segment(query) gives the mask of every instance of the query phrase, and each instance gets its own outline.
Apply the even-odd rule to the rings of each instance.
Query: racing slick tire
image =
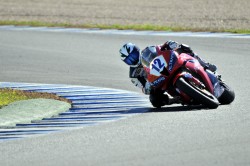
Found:
[[[233,102],[235,98],[235,94],[232,88],[229,87],[226,83],[222,82],[220,82],[221,86],[225,87],[224,88],[224,91],[220,97],[218,98],[219,102],[223,105],[229,104]]]

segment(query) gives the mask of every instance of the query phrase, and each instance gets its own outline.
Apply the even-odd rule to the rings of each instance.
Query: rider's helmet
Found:
[[[122,47],[119,51],[121,55],[120,55],[122,60],[127,64],[132,67],[137,67],[141,64],[140,59],[140,51],[139,46],[138,48],[135,44],[131,43],[126,43],[126,44],[122,46]]]
[[[149,68],[151,62],[157,55],[158,57],[157,51],[155,46],[151,46],[147,47],[142,51],[141,56],[141,61],[143,66]]]

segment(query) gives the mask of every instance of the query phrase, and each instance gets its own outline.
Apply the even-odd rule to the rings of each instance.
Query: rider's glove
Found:
[[[178,48],[179,44],[177,42],[170,40],[168,41],[162,45],[161,49],[162,51],[165,50],[176,50]]]
[[[148,95],[149,93],[150,95],[151,87],[151,86],[149,82],[146,82],[145,86],[142,88],[143,93]]]

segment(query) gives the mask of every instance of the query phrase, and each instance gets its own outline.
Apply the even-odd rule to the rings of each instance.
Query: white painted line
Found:
[[[167,36],[184,37],[182,36],[189,37],[197,37],[216,38],[241,38],[250,39],[250,34],[242,34],[226,33],[222,33],[202,32],[181,32],[161,31],[144,31],[126,30],[106,29],[87,29],[73,28],[53,27],[40,27],[20,26],[7,25],[5,26],[0,26],[0,30],[24,31],[29,31],[58,32],[76,33],[95,34],[119,35],[136,35],[141,36],[139,35],[156,36]]]

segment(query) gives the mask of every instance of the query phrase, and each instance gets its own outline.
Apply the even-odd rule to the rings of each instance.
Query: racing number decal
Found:
[[[163,56],[162,55],[157,57],[151,62],[150,67],[150,74],[158,76],[162,75],[159,73],[165,68],[163,67],[167,67],[167,64]]]
[[[164,66],[163,62],[162,64],[161,61],[158,59],[156,59],[153,61],[152,68],[158,71],[159,73],[161,70]]]

